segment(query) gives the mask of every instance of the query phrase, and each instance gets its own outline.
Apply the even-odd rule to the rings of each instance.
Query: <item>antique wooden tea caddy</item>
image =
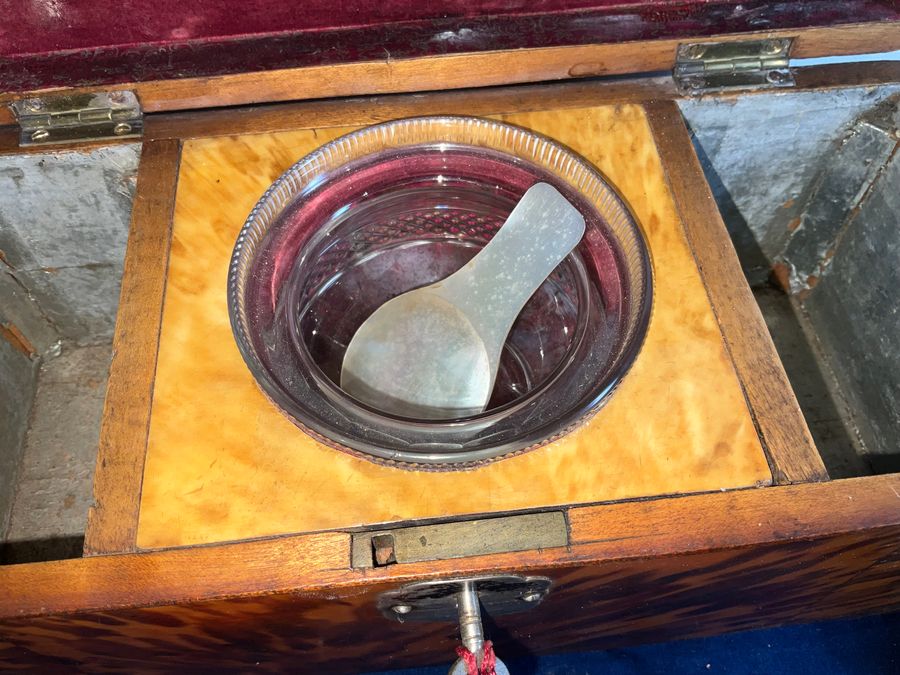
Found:
[[[677,103],[687,97],[759,96],[900,83],[897,61],[792,67],[789,60],[900,49],[900,13],[892,2],[543,3],[529,11],[483,2],[435,10],[401,1],[353,13],[317,2],[292,12],[263,0],[236,30],[224,15],[163,2],[126,47],[97,35],[131,34],[134,18],[94,9],[48,29],[59,45],[32,43],[50,20],[22,8],[2,57],[2,153],[21,155],[137,141],[142,146],[83,558],[0,566],[0,662],[9,667],[78,667],[101,671],[288,669],[333,673],[450,662],[459,639],[456,618],[459,592],[479,596],[498,655],[608,647],[900,608],[900,474],[830,479],[735,254]],[[339,452],[294,425],[260,390],[234,343],[225,294],[234,239],[260,195],[294,162],[333,139],[376,122],[425,115],[472,115],[517,125],[558,142],[594,165],[622,197],[642,229],[653,267],[653,307],[640,355],[602,409],[586,423],[546,445],[466,470],[422,471]]]

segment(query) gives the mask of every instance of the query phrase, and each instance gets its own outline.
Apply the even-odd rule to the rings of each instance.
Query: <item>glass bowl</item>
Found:
[[[522,128],[479,118],[445,116],[403,119],[362,129],[333,141],[299,161],[271,186],[250,214],[237,239],[229,270],[228,295],[230,318],[239,349],[262,390],[295,424],[327,445],[377,461],[428,470],[463,468],[538,447],[568,432],[597,412],[636,358],[646,332],[651,308],[651,265],[641,230],[622,200],[589,163],[560,145]],[[580,244],[556,269],[528,302],[507,338],[492,398],[484,413],[460,419],[421,420],[398,417],[362,404],[338,387],[344,350],[357,329],[378,307],[395,296],[442,279],[466,263],[493,236],[524,192],[539,180],[556,186],[586,218],[586,233]]]

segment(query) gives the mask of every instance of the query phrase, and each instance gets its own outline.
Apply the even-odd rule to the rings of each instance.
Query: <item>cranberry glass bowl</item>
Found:
[[[271,186],[251,212],[237,239],[229,271],[228,296],[230,317],[237,344],[254,377],[272,402],[300,427],[328,445],[375,460],[434,470],[460,468],[530,449],[560,437],[595,413],[625,374],[638,353],[648,325],[651,303],[651,266],[642,232],[622,200],[587,161],[555,143],[522,128],[484,119],[446,116],[404,119],[362,129],[331,142],[299,161]],[[397,295],[440,280],[462,266],[488,242],[526,190],[537,181],[549,182],[564,194],[586,218],[586,234],[576,249],[562,262],[528,302],[507,338],[493,396],[483,414],[450,420],[418,420],[393,416],[356,401],[338,387],[344,350],[357,329],[379,306]]]

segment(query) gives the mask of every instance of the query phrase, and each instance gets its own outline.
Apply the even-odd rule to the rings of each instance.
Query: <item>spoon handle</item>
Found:
[[[481,336],[487,348],[495,372],[500,353],[510,328],[530,297],[563,259],[573,250],[584,234],[585,223],[581,213],[557,190],[547,183],[537,183],[526,192],[492,240],[466,265],[445,280],[437,292],[463,311]]]

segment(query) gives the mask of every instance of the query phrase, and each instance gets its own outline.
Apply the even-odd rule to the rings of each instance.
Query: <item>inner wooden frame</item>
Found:
[[[183,145],[142,491],[137,547],[163,548],[341,528],[372,527],[391,522],[485,514],[767,485],[772,475],[672,199],[643,108],[637,104],[505,114],[502,119],[558,140],[598,167],[631,207],[645,233],[654,267],[653,311],[643,348],[632,368],[601,411],[578,428],[546,446],[465,471],[407,471],[334,451],[296,428],[260,392],[233,342],[225,292],[232,246],[246,215],[272,181],[299,158],[353,129],[334,127],[192,140]]]
[[[721,329],[745,393],[777,483],[821,480],[827,477],[761,317],[744,279],[675,105],[666,103],[648,107],[649,119],[682,218]],[[140,480],[146,444],[146,419],[116,415],[126,401],[137,401],[147,409],[146,393],[152,385],[155,362],[138,373],[125,366],[126,376],[118,376],[118,360],[131,361],[118,346],[120,340],[146,338],[150,352],[155,352],[157,336],[152,318],[161,309],[162,295],[147,268],[136,265],[126,269],[122,298],[123,309],[137,298],[139,321],[126,321],[127,313],[120,314],[110,388],[114,392],[117,378],[125,380],[123,399],[111,393],[104,418],[104,438],[124,430],[127,441],[102,445],[95,484],[96,506],[92,509],[85,545],[86,553],[134,551]],[[137,198],[171,203],[179,153],[177,143],[162,144],[163,138],[227,134],[250,124],[254,130],[283,129],[295,119],[306,119],[317,125],[323,114],[332,124],[368,122],[420,113],[503,112],[530,106],[519,90],[507,92],[488,91],[430,97],[398,97],[397,101],[373,107],[364,100],[342,112],[340,102],[300,104],[263,114],[236,115],[229,121],[221,113],[210,113],[211,124],[205,133],[195,117],[185,118],[181,124],[147,124],[150,140],[145,143],[145,158],[157,157],[142,167]],[[629,87],[572,84],[530,88],[543,106],[568,107],[596,101],[613,102],[660,94],[658,86],[636,91]],[[150,212],[149,231],[166,232],[170,226],[158,208],[144,211],[136,207],[131,239],[135,241]],[[154,260],[165,259],[167,234],[145,253]],[[672,171],[677,162],[685,168]]]

